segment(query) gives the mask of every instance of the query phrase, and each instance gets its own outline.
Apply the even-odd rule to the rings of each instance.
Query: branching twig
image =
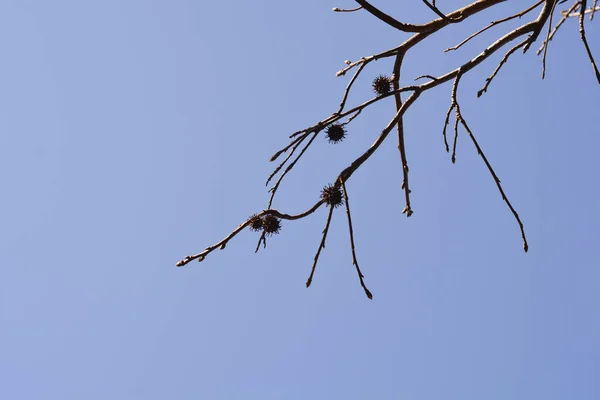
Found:
[[[401,31],[406,32],[423,32],[427,30],[427,25],[416,25],[403,23],[397,20],[375,7],[365,0],[354,0],[359,4],[367,11],[382,21],[391,26]]]
[[[447,18],[435,5],[435,0],[432,5],[431,3],[430,3],[426,0],[422,0],[425,5],[429,8],[441,18],[447,20],[449,21],[447,22],[451,22],[453,21]]]
[[[451,93],[451,103],[448,110],[446,114],[445,120],[443,128],[443,136],[446,152],[449,153],[449,147],[447,139],[447,127],[449,123],[450,116],[452,111],[456,108],[457,104],[456,94],[457,92],[458,82],[462,74],[458,73],[455,78],[452,88]],[[454,128],[455,136],[452,156],[451,158],[453,163],[455,163],[455,159],[456,145],[458,134],[458,117],[455,122]]]
[[[203,251],[197,254],[186,257],[178,262],[176,266],[181,267],[194,260],[203,261],[207,255],[217,249],[224,249],[230,240],[236,236],[251,223],[251,219],[248,219],[234,230],[222,240],[213,245],[208,247]],[[272,209],[264,210],[255,216],[261,217],[267,215],[271,215],[286,220],[295,220],[304,218],[313,213],[325,202],[321,200],[316,203],[310,208],[304,212],[299,214],[293,215],[282,213],[277,210]]]
[[[293,145],[292,150],[288,155],[275,169],[268,178],[265,184],[267,186],[275,175],[276,175],[292,156],[300,144],[305,140],[307,136],[305,135],[299,137],[293,141],[292,142]],[[285,149],[280,151],[280,154],[281,153],[288,150],[290,146],[286,146],[286,148]]]
[[[280,185],[284,178],[292,169],[305,152],[310,146],[320,131],[313,132],[313,134],[308,143],[304,147],[296,158],[288,165],[283,173],[279,178],[274,186],[270,189],[271,195],[269,200],[268,207],[270,209],[276,193]]]
[[[507,52],[502,59],[494,71],[486,80],[484,87],[477,92],[477,97],[480,97],[483,93],[487,92],[489,85],[497,74],[501,68],[507,61],[510,56],[518,49],[525,46],[529,42],[530,38],[528,38],[516,45]]]
[[[595,12],[600,10],[600,8],[597,4],[598,0],[594,0],[593,4],[591,8],[590,17],[590,21],[592,21],[594,17]]]
[[[550,41],[551,41],[558,30],[564,22],[568,19],[568,15],[572,12],[576,10],[581,5],[581,1],[576,1],[571,7],[566,14],[562,12],[562,16],[558,23],[555,25],[551,32],[543,42],[539,49],[537,50],[536,54],[538,55],[548,46]]]

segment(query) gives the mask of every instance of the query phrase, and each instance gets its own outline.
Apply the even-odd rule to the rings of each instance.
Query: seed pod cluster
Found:
[[[250,230],[257,232],[262,230],[267,236],[271,236],[279,233],[281,229],[281,220],[275,216],[268,214],[261,217],[255,214],[249,218],[249,225]]]

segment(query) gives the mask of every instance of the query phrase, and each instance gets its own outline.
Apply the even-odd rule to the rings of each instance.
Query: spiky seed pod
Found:
[[[327,127],[326,131],[326,135],[330,143],[338,143],[342,141],[345,137],[346,135],[346,130],[345,130],[343,125],[341,124],[332,124]]]
[[[263,219],[259,216],[255,214],[250,217],[249,227],[251,231],[259,231],[263,229],[263,225],[264,225]]]
[[[391,82],[390,78],[384,75],[378,75],[374,80],[372,86],[375,93],[379,96],[381,96],[389,93],[391,89]]]
[[[333,185],[327,185],[322,189],[321,193],[321,197],[325,202],[327,204],[335,208],[343,204],[343,196],[342,189]]]
[[[265,234],[269,236],[274,235],[279,233],[281,229],[281,220],[275,216],[271,215],[272,214],[268,214],[264,216],[263,221],[263,229]]]

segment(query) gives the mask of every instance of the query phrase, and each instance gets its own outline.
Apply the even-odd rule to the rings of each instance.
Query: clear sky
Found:
[[[203,262],[177,269],[175,262],[219,240],[250,215],[265,208],[269,196],[263,183],[273,167],[268,157],[287,143],[287,135],[333,113],[349,77],[334,77],[345,61],[386,49],[405,38],[365,13],[335,14],[331,7],[352,7],[355,3],[256,1],[129,0],[79,1],[3,0],[0,9],[0,158],[0,398],[13,400],[96,399],[394,399],[443,400],[600,399],[600,289],[598,157],[600,91],[579,40],[576,21],[569,21],[549,47],[547,79],[541,80],[541,58],[517,52],[480,100],[474,95],[499,61],[499,54],[465,77],[459,93],[462,109],[525,224],[530,244],[529,254],[522,251],[518,228],[471,142],[461,133],[455,166],[444,151],[441,130],[450,95],[450,84],[422,96],[406,116],[406,131],[414,215],[409,219],[402,215],[401,168],[393,135],[349,182],[359,261],[375,300],[365,298],[352,265],[343,208],[335,213],[329,239],[310,289],[304,288],[327,214],[325,208],[296,223],[285,222],[266,250],[254,255],[256,235],[246,231]],[[321,189],[370,144],[392,116],[394,104],[386,101],[356,119],[343,144],[332,146],[321,136],[285,182],[273,206],[285,212],[298,213],[314,203]],[[406,84],[420,74],[440,74],[470,58],[508,29],[500,26],[453,55],[440,52],[502,14],[489,12],[417,48],[403,69]],[[432,13],[419,1],[394,11],[394,1],[375,2],[405,21],[424,22]],[[371,98],[370,79],[391,69],[389,61],[369,65],[351,103]],[[590,45],[600,60],[600,24],[588,23]]]

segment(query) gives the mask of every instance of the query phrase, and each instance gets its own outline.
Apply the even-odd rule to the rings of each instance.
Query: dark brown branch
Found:
[[[592,14],[596,12],[596,11],[600,11],[600,6],[595,6],[594,8],[586,9],[584,12],[584,14]],[[580,13],[578,12],[567,14],[567,11],[563,11],[562,14],[567,16],[568,17],[572,18],[573,17],[579,17],[580,15]]]
[[[493,21],[487,26],[469,36],[461,42],[455,46],[445,49],[444,52],[452,51],[456,50],[461,47],[469,41],[475,37],[488,30],[496,25],[509,21],[516,18],[520,18],[533,10],[543,3],[546,0],[541,0],[536,3],[530,7],[521,12],[505,18],[498,20]]]
[[[346,182],[352,175],[378,148],[406,111],[419,96],[421,92],[437,86],[455,77],[461,68],[465,73],[486,59],[505,44],[527,32],[532,32],[536,26],[536,20],[518,28],[499,39],[474,58],[460,67],[422,85],[412,86],[399,89],[398,92],[411,91],[413,92],[402,105],[394,117],[371,146],[349,166],[341,172],[338,178]],[[195,259],[202,261],[206,256],[217,248],[226,245],[228,241],[239,233],[250,221],[246,221],[224,239],[216,244],[193,256],[189,256],[178,262],[176,266],[182,266]],[[333,121],[363,109],[367,106],[383,98],[397,93],[394,91],[387,95],[372,99],[344,113],[326,119],[324,123],[320,123],[306,130],[298,132],[294,135],[301,133],[307,134],[318,126],[322,126]],[[321,205],[321,201],[308,211],[293,218],[284,218],[274,210],[265,210],[260,215],[267,212],[285,219],[297,219],[309,215]],[[427,34],[417,34],[402,45],[408,47],[420,42]]]
[[[403,175],[403,179],[401,187],[404,191],[405,195],[405,207],[402,212],[404,214],[409,218],[413,213],[411,206],[410,198],[409,177],[408,178],[409,170],[406,153],[405,144],[403,118],[401,117],[398,121],[397,126],[398,148],[401,158],[402,171]],[[392,77],[393,77],[392,81],[395,92],[395,99],[396,111],[400,110],[402,106],[401,94],[398,91],[400,86],[399,82],[400,78],[400,71],[404,55],[404,52],[400,51],[396,57]]]
[[[555,26],[550,34],[542,44],[536,53],[538,55],[548,46],[550,41],[551,41],[558,30],[564,22],[568,19],[568,15],[572,12],[578,9],[581,4],[581,1],[576,1],[567,12],[566,14],[563,13],[561,18]]]
[[[430,28],[414,35],[399,46],[385,51],[369,57],[364,57],[357,61],[349,64],[343,69],[337,72],[335,76],[342,76],[349,70],[363,63],[367,63],[396,55],[400,51],[407,51],[436,31],[440,30],[452,22],[455,23],[462,21],[480,12],[497,4],[507,1],[508,0],[479,0],[453,12],[447,15],[448,19],[440,19],[434,20],[424,26]],[[454,76],[449,78],[451,80]]]
[[[552,10],[550,13],[549,21],[547,25],[548,25],[546,38],[543,42],[548,42],[551,34],[552,22],[554,11],[557,3],[554,1],[552,6]],[[542,58],[542,79],[546,78],[545,77],[546,69],[546,59],[548,46],[544,46],[544,52]]]
[[[266,232],[263,231],[260,236],[256,246],[255,253],[256,253],[259,251],[260,245],[262,242],[265,249],[266,247]]]
[[[450,152],[446,132],[452,110],[455,110],[454,137],[452,161],[455,163],[459,124],[464,127],[491,174],[505,202],[518,222],[523,240],[524,251],[529,250],[522,222],[506,196],[498,178],[462,115],[457,99],[457,87],[462,76],[478,66],[493,54],[514,40],[521,38],[518,44],[509,49],[477,95],[484,93],[501,68],[515,51],[521,47],[525,53],[538,37],[548,22],[548,29],[543,45],[545,51],[554,34],[567,17],[579,16],[580,35],[599,82],[600,76],[588,45],[582,17],[589,13],[591,19],[597,6],[597,0],[590,9],[586,9],[586,1],[577,0],[555,27],[551,29],[553,12],[557,0],[540,0],[519,13],[492,22],[487,26],[471,35],[450,50],[457,49],[473,38],[492,27],[516,18],[520,18],[543,4],[542,9],[536,19],[506,33],[470,60],[440,76],[422,75],[416,79],[426,78],[430,80],[419,85],[400,86],[400,71],[404,58],[413,47],[450,24],[459,22],[506,0],[477,0],[462,8],[445,15],[436,6],[435,1],[422,0],[439,18],[422,25],[407,24],[397,20],[363,0],[356,0],[361,6],[351,10],[333,9],[339,12],[351,12],[364,9],[389,25],[404,32],[410,32],[414,34],[397,46],[368,57],[363,57],[354,62],[346,61],[346,67],[335,75],[340,76],[355,67],[359,67],[345,89],[338,111],[310,127],[291,134],[288,145],[273,155],[272,162],[282,154],[289,151],[287,156],[268,178],[267,184],[286,166],[283,172],[272,189],[268,207],[256,216],[261,217],[271,215],[281,219],[293,220],[303,218],[315,212],[325,201],[319,201],[303,213],[295,215],[284,214],[271,208],[275,193],[284,179],[322,130],[334,123],[349,124],[366,108],[391,96],[395,99],[395,114],[370,147],[339,173],[335,185],[342,185],[347,211],[353,261],[363,288],[368,297],[373,297],[365,285],[356,257],[351,217],[345,183],[377,150],[392,130],[396,127],[403,172],[403,187],[406,199],[405,213],[412,214],[408,181],[408,167],[405,144],[403,119],[406,112],[422,93],[453,80],[451,103],[445,118],[443,134],[446,151]],[[344,111],[351,91],[368,63],[390,57],[396,57],[392,75],[393,90],[386,94],[377,96]],[[228,242],[250,223],[249,219],[219,242],[200,253],[187,257],[177,263],[179,267],[195,259],[201,261],[214,250],[225,248]],[[324,247],[334,208],[330,206],[329,214],[320,245],[317,251],[307,286],[311,284],[320,253]],[[266,234],[264,230],[257,244],[266,245]],[[300,145],[304,145],[300,153],[293,159]],[[408,91],[408,97],[403,101],[401,95]],[[572,14],[580,6],[579,13]],[[545,54],[543,60],[545,72]],[[346,122],[339,122],[346,117]],[[306,139],[312,135],[306,144]]]
[[[362,6],[364,10],[366,10],[377,18],[389,25],[401,31],[406,32],[423,32],[427,30],[427,26],[419,25],[408,24],[398,21],[392,17],[373,6],[365,0],[356,0],[356,2]]]
[[[448,111],[447,111],[443,128],[443,136],[446,152],[449,153],[449,147],[447,139],[447,128],[452,110],[456,107],[457,103],[456,97],[458,82],[462,74],[458,73],[456,77],[453,84],[451,91],[451,102]],[[457,119],[454,126],[455,138],[453,147],[452,162],[455,163],[455,153],[457,137],[458,136],[457,127],[458,119]]]
[[[600,8],[597,4],[598,0],[594,0],[593,4],[591,8],[590,17],[590,21],[592,21],[594,17],[595,12],[599,10],[600,10]]]
[[[271,195],[269,200],[268,207],[270,209],[276,193],[280,185],[284,178],[292,169],[305,152],[310,146],[320,131],[316,131],[301,151],[299,155],[288,165],[283,173],[279,178],[274,186],[270,189]]]
[[[362,110],[363,109],[359,110],[355,113],[355,114],[348,118],[349,119],[345,122],[341,124],[343,125],[347,125],[348,124],[357,117],[361,114]]]
[[[343,110],[345,106],[349,93],[354,83],[366,65],[366,64],[363,63],[355,73],[354,75],[348,84],[344,92],[343,98],[341,102],[338,111],[334,114],[340,114]]]
[[[208,247],[203,251],[197,254],[185,257],[176,264],[177,268],[183,266],[192,261],[197,259],[200,262],[204,260],[207,255],[217,249],[224,249],[229,241],[242,231],[246,227],[250,224],[251,219],[248,219],[234,230],[222,240],[213,245]],[[261,217],[268,214],[273,215],[279,218],[287,220],[295,220],[304,218],[313,213],[325,202],[321,200],[316,203],[308,210],[302,213],[293,215],[282,213],[277,210],[272,209],[264,210],[255,216]]]
[[[295,145],[296,145],[298,141],[303,141],[308,134],[314,130],[310,130],[306,130],[300,131],[293,134],[292,135],[291,137],[295,137],[295,140],[292,140],[287,146],[282,149],[278,151],[271,157],[270,162],[272,162],[276,160],[279,156],[285,152],[286,152]],[[302,134],[299,138],[297,134]]]
[[[507,61],[510,56],[518,49],[525,46],[528,42],[530,38],[527,38],[510,49],[504,56],[496,68],[491,75],[487,78],[483,88],[477,92],[477,97],[481,97],[482,94],[486,92],[490,84],[497,74],[501,68]]]
[[[600,83],[600,72],[596,64],[590,48],[588,44],[585,32],[584,24],[585,16],[584,18],[585,11],[587,7],[587,0],[582,0],[580,13],[579,20],[579,30],[581,39],[584,45],[589,59],[592,65],[598,83]]]
[[[414,79],[416,82],[416,80],[425,79],[437,80],[437,77],[435,77],[431,75],[427,74],[424,74],[419,76]]]
[[[451,22],[451,20],[450,20],[435,6],[435,2],[433,2],[433,4],[430,3],[426,0],[422,0],[424,4],[440,17],[440,18],[448,20],[448,22]]]
[[[454,164],[456,161],[456,153],[458,137],[458,129],[459,119],[457,115],[455,119],[454,130],[453,149],[451,157],[451,162]],[[455,113],[458,114],[458,108],[456,105],[455,109]]]
[[[524,229],[524,226],[518,214],[507,197],[503,189],[500,181],[493,168],[485,155],[476,139],[467,124],[460,111],[459,105],[457,103],[456,109],[457,117],[467,132],[472,141],[476,148],[479,155],[480,155],[493,178],[502,197],[502,198],[509,208],[513,214],[518,224],[520,229],[523,242],[523,248],[526,253],[529,248]]]
[[[306,283],[307,289],[311,285],[314,274],[319,257],[322,250],[325,246],[325,243],[328,232],[332,217],[334,206],[330,205],[326,225],[322,233],[322,238],[318,249],[315,255],[310,275]]]
[[[353,9],[341,9],[336,7],[332,9],[332,11],[337,12],[342,12],[346,13],[358,11],[358,10],[362,9],[362,6],[360,6]]]
[[[372,156],[372,155],[385,140],[391,131],[413,102],[417,99],[421,92],[419,91],[414,91],[402,105],[394,117],[388,124],[370,147],[362,155],[357,158],[345,169],[339,174],[338,179],[342,181],[346,182],[361,165]]]
[[[373,297],[372,293],[369,291],[364,282],[364,276],[361,271],[357,260],[354,241],[353,228],[350,209],[346,186],[344,181],[341,181],[348,222],[350,241],[351,249],[353,264],[355,266],[359,279],[361,285],[366,295],[370,299],[374,298]]]

